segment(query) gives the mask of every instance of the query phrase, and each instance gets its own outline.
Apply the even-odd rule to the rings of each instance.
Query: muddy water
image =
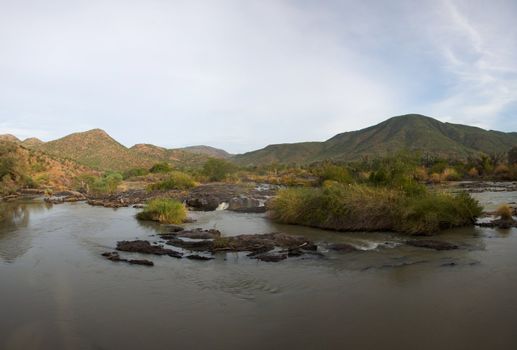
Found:
[[[99,254],[113,248],[117,240],[137,238],[155,240],[159,225],[138,223],[134,218],[135,209],[123,208],[116,210],[88,206],[80,203],[47,206],[38,200],[9,204],[6,221],[0,225],[0,349],[265,349],[517,349],[517,230],[502,231],[484,228],[468,228],[445,232],[438,238],[462,245],[461,250],[439,252],[402,245],[403,237],[388,233],[337,233],[292,226],[275,225],[259,214],[236,214],[225,211],[197,213],[194,227],[217,228],[227,235],[280,231],[304,235],[318,242],[349,242],[364,250],[346,254],[323,251],[325,258],[293,258],[277,263],[267,263],[249,259],[242,254],[219,255],[214,261],[203,262],[152,256],[155,267],[133,266],[104,260]],[[517,201],[517,193],[508,192],[498,195],[497,201]],[[484,193],[478,195],[482,201],[493,202],[494,196]]]

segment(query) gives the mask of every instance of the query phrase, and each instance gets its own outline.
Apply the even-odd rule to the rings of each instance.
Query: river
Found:
[[[241,214],[224,211],[191,214],[197,221],[188,227],[218,228],[225,235],[248,233],[284,232],[303,235],[316,242],[348,242],[363,250],[347,254],[322,250],[326,257],[292,258],[276,263],[262,262],[248,258],[242,253],[218,254],[213,261],[195,261],[168,257],[140,256],[154,261],[155,267],[138,266],[108,261],[100,254],[113,250],[117,241],[136,239],[156,240],[160,225],[139,222],[133,217],[138,210],[131,208],[109,209],[89,206],[83,203],[69,203],[53,206],[36,199],[9,203],[6,212],[7,218],[0,226],[0,349],[297,349],[517,349],[517,231],[472,227],[446,231],[436,238],[461,245],[461,250],[437,251],[403,245],[405,237],[391,233],[340,233],[271,223],[263,214]],[[486,206],[494,206],[496,202],[517,202],[517,192],[493,193],[475,194]]]

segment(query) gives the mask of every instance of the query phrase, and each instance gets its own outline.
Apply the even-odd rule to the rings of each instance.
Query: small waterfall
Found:
[[[229,204],[225,202],[221,202],[223,203],[220,203],[216,209],[216,211],[224,210],[228,209],[229,205]]]

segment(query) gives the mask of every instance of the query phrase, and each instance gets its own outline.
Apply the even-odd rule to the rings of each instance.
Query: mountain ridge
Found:
[[[375,125],[355,131],[340,133],[322,142],[317,142],[269,145],[262,149],[235,156],[235,161],[242,165],[254,166],[275,163],[307,163],[326,160],[345,161],[359,160],[363,157],[381,157],[404,150],[419,151],[438,157],[464,159],[475,155],[506,152],[513,146],[517,144],[517,133],[506,133],[499,131],[487,130],[477,127],[459,124],[445,123],[423,115],[413,114],[392,117]]]

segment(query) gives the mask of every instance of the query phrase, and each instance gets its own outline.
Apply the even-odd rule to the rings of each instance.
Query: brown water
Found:
[[[323,251],[327,258],[293,258],[277,263],[267,263],[249,259],[242,254],[218,255],[216,260],[204,262],[153,256],[154,267],[133,266],[104,260],[100,254],[113,248],[117,240],[138,238],[156,240],[157,224],[139,224],[134,218],[136,210],[128,208],[115,210],[88,206],[80,203],[47,206],[38,200],[9,204],[7,221],[0,225],[0,349],[265,349],[517,349],[517,230],[501,230],[470,228],[448,231],[438,238],[463,245],[461,250],[440,252],[400,245],[404,237],[387,233],[338,233],[291,226],[274,225],[259,214],[239,214],[223,211],[197,214],[194,227],[217,228],[227,235],[279,231],[302,234],[318,242],[349,242],[366,250],[354,253],[342,254]],[[517,193],[497,194],[499,201],[517,201]],[[476,195],[483,201],[489,202],[494,199],[489,193]]]

